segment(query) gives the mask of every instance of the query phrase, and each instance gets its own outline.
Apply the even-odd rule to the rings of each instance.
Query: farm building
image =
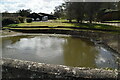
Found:
[[[57,19],[56,18],[54,15],[43,13],[32,13],[29,15],[27,16],[31,18],[35,21],[44,21],[53,19]]]
[[[33,13],[27,16],[28,17],[29,17],[33,19],[35,21],[41,21],[43,16],[43,15],[35,13]]]
[[[42,13],[37,13],[43,15],[44,16],[48,16],[49,21],[50,20],[52,19],[56,19],[56,17],[54,15],[50,14]]]
[[[102,17],[102,21],[117,20],[120,20],[120,11],[118,10],[113,10],[108,12],[107,13],[106,11]]]

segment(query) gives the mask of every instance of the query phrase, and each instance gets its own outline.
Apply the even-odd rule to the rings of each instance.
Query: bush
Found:
[[[27,23],[31,23],[32,22],[32,18],[27,18],[26,21]]]
[[[11,24],[16,24],[20,23],[19,19],[15,18],[3,18],[2,21],[2,25],[5,26]]]
[[[17,18],[15,19],[14,20],[14,24],[19,24],[20,22],[21,21]]]
[[[20,22],[20,23],[24,23],[25,18],[23,17],[18,17],[18,18]]]

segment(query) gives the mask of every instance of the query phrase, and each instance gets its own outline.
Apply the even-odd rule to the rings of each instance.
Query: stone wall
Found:
[[[117,70],[109,70],[93,68],[76,67],[72,67],[61,65],[54,65],[50,64],[40,63],[35,62],[27,61],[20,60],[7,58],[3,58],[2,62],[3,70],[3,79],[8,78],[31,78],[31,79],[33,78],[48,79],[52,80],[57,79],[68,80],[85,79],[98,79],[96,80],[103,79],[109,79],[116,80],[118,78],[118,74]]]

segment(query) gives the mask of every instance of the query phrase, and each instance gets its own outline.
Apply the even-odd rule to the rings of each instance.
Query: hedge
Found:
[[[32,22],[32,18],[27,18],[26,21],[27,23],[31,23]]]
[[[17,18],[3,18],[2,21],[2,25],[5,26],[11,24],[16,24],[20,23],[19,19]]]

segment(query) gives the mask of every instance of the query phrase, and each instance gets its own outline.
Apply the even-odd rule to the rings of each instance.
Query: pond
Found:
[[[102,46],[98,46],[94,43],[87,39],[74,37],[60,36],[39,35],[34,35],[30,34],[32,35],[23,35],[7,37],[3,37],[2,40],[2,57],[9,58],[24,60],[38,62],[42,63],[55,64],[65,65],[69,66],[78,67],[83,67],[100,68],[104,68],[109,67],[107,68],[117,69],[116,58],[113,54],[115,53],[109,51],[103,47]]]

